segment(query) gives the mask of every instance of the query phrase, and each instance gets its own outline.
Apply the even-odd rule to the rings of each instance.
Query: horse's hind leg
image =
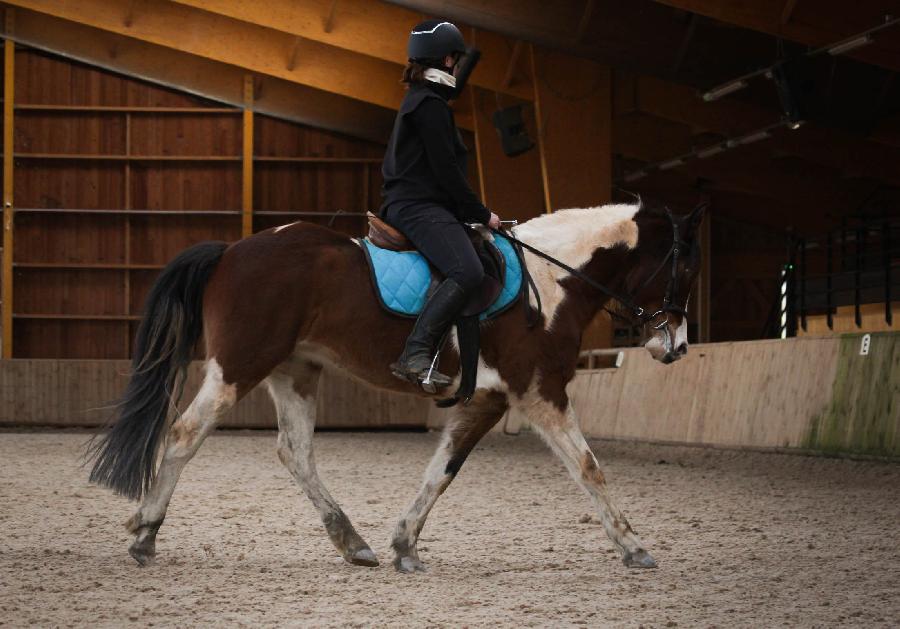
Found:
[[[222,370],[214,358],[207,361],[204,381],[197,395],[182,415],[173,422],[167,434],[164,455],[150,489],[145,496],[139,509],[125,524],[126,528],[137,536],[129,549],[131,556],[142,565],[148,564],[154,558],[156,536],[165,516],[168,505],[183,468],[194,455],[206,437],[215,427],[221,418],[236,402],[236,385],[225,383],[222,378]]]
[[[365,566],[378,566],[378,561],[374,553],[355,530],[349,519],[329,493],[317,474],[312,446],[316,409],[316,395],[321,368],[315,365],[305,363],[291,366],[290,375],[279,370],[269,376],[266,382],[276,407],[279,428],[278,443],[278,456],[300,485],[304,492],[318,510],[330,539],[346,561],[353,564]]]
[[[420,534],[430,510],[452,481],[476,444],[500,419],[507,409],[506,395],[498,392],[478,391],[469,406],[457,406],[445,426],[440,443],[427,468],[419,492],[397,524],[391,544],[395,553],[394,566],[398,571],[407,572],[425,571],[425,567],[419,558],[416,546]]]
[[[644,548],[642,542],[633,530],[625,517],[614,503],[608,493],[605,480],[597,462],[575,420],[574,412],[570,404],[564,412],[545,400],[540,400],[525,409],[532,427],[536,429],[562,461],[572,476],[594,501],[607,535],[622,553],[623,562],[627,567],[656,568],[656,562]]]

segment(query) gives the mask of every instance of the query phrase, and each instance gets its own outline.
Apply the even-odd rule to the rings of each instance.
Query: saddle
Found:
[[[461,316],[471,316],[483,314],[495,303],[503,290],[506,271],[506,259],[497,246],[474,229],[467,228],[467,233],[486,273],[481,287],[464,307]],[[371,212],[367,212],[369,228],[367,240],[377,247],[391,251],[402,252],[416,251],[414,246],[404,234]],[[443,278],[432,268],[428,295]]]
[[[503,313],[517,301],[523,286],[523,264],[518,252],[509,240],[499,235],[492,241],[472,228],[466,230],[485,269],[485,278],[481,288],[464,308],[456,323],[461,369],[460,387],[451,398],[438,401],[438,406],[451,406],[461,400],[468,400],[474,392],[477,376],[477,367],[480,350],[480,322]],[[408,317],[417,317],[429,295],[443,278],[413,246],[401,232],[372,213],[368,213],[369,225],[368,237],[357,240],[364,252],[371,271],[376,294],[382,307],[393,314]]]

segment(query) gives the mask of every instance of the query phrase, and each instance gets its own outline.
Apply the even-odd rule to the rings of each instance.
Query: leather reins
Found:
[[[688,243],[681,239],[678,224],[672,212],[667,207],[665,210],[673,228],[673,241],[669,251],[651,275],[634,292],[635,296],[653,281],[671,258],[671,273],[668,280],[661,308],[649,314],[643,307],[639,306],[630,298],[592,279],[582,272],[538,249],[516,238],[509,231],[491,230],[510,240],[519,249],[525,249],[557,266],[618,302],[631,312],[633,316],[643,324],[651,324],[658,316],[676,313],[687,317],[687,299],[683,308],[675,303],[677,299],[677,269],[682,247],[687,247]],[[539,317],[541,310],[540,297],[532,278],[525,267],[524,258],[520,255],[527,284],[535,294]],[[664,328],[668,322],[668,315],[663,320],[652,327],[659,330]],[[525,305],[527,309],[528,301],[526,293]]]

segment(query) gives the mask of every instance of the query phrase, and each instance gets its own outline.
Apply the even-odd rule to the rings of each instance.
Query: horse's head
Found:
[[[699,228],[706,207],[702,204],[687,216],[676,216],[660,211],[641,210],[635,217],[639,230],[639,243],[635,250],[638,262],[628,274],[625,284],[634,304],[644,309],[647,335],[644,346],[656,360],[667,364],[679,359],[688,351],[687,312],[691,288],[700,267],[701,256]]]

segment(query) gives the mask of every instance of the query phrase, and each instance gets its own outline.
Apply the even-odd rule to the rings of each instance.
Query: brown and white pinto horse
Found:
[[[142,503],[125,525],[137,537],[128,552],[142,565],[154,558],[156,537],[182,469],[229,409],[255,386],[264,382],[276,405],[278,420],[277,454],[321,514],[327,534],[347,562],[371,567],[379,562],[317,475],[312,448],[318,378],[324,366],[340,370],[376,388],[425,395],[421,390],[392,376],[388,367],[402,347],[413,322],[386,313],[377,302],[361,247],[347,236],[314,224],[298,222],[267,230],[232,244],[202,243],[183,252],[167,266],[150,292],[136,341],[133,375],[109,431],[92,445],[92,480]],[[606,531],[629,567],[654,567],[655,562],[611,498],[597,460],[580,432],[565,385],[573,378],[583,330],[608,300],[608,295],[528,252],[524,255],[542,301],[542,319],[529,328],[522,308],[514,307],[484,326],[476,392],[469,406],[456,406],[416,497],[398,522],[392,541],[395,568],[405,572],[425,570],[415,547],[429,511],[454,478],[471,450],[511,406],[523,413],[594,502]],[[700,262],[694,235],[702,210],[676,219],[683,247],[677,269],[658,272],[673,244],[673,224],[668,215],[634,205],[609,205],[595,208],[563,210],[527,221],[515,228],[515,235],[651,311],[658,309],[669,287],[685,298]],[[653,329],[646,345],[655,358],[667,363],[687,351],[686,320],[675,312],[664,325]],[[170,423],[167,419],[185,369],[201,343],[205,354],[205,380],[189,407]],[[457,372],[458,356],[446,350],[443,366],[449,374]]]

